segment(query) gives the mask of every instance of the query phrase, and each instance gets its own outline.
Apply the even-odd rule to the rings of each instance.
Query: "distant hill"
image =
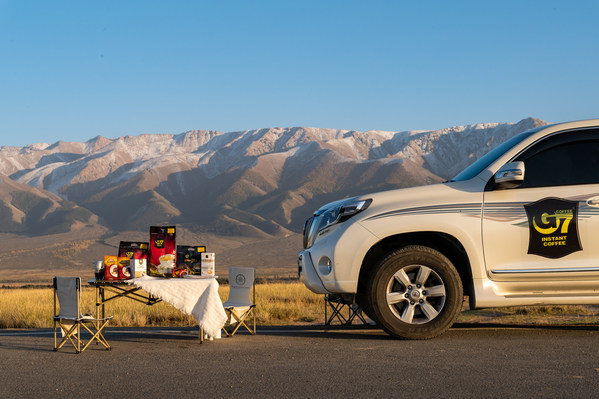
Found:
[[[16,253],[11,240],[25,248],[35,247],[41,235],[56,254],[56,247],[78,240],[86,243],[74,245],[80,252],[67,248],[73,257],[55,256],[56,265],[77,267],[90,263],[104,252],[114,251],[119,239],[130,239],[132,234],[145,238],[149,225],[176,224],[188,239],[187,244],[213,243],[213,251],[228,250],[220,259],[230,264],[248,264],[242,253],[253,253],[255,265],[271,263],[273,268],[280,268],[282,260],[289,258],[289,265],[295,266],[295,254],[300,248],[303,223],[315,209],[332,200],[370,192],[439,182],[450,178],[489,150],[518,133],[547,123],[534,118],[528,118],[516,123],[486,123],[448,128],[434,131],[368,132],[301,127],[260,129],[235,132],[191,131],[177,135],[149,134],[111,139],[98,136],[84,143],[76,142],[37,143],[22,147],[0,147],[0,236],[0,282],[4,279],[2,271],[10,263],[4,260]],[[28,250],[21,257],[22,264],[46,263],[44,249],[37,254]],[[260,243],[265,250],[262,256],[248,249],[252,243]],[[284,241],[285,253],[273,252],[274,243]],[[34,241],[27,241],[27,237],[39,237]]]
[[[33,236],[62,233],[83,228],[89,225],[97,225],[98,217],[88,210],[49,192],[16,182],[4,175],[0,174],[0,228],[2,233],[14,233]]]

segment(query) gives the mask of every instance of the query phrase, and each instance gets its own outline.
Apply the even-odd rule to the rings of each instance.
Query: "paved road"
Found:
[[[0,330],[0,397],[69,397],[82,396],[147,398],[152,397],[290,397],[305,398],[328,397],[420,398],[473,397],[503,398],[522,397],[589,398],[599,396],[599,327],[509,328],[486,326],[473,328],[460,324],[441,337],[430,341],[409,341],[393,340],[379,330],[368,328],[338,328],[323,332],[322,327],[292,327],[261,329],[256,336],[243,335],[206,342],[201,346],[195,329],[111,329],[107,336],[114,349],[107,352],[94,346],[78,356],[70,349],[54,353],[51,333],[47,330]]]

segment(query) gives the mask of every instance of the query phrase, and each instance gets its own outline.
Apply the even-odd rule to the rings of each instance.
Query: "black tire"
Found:
[[[381,327],[389,334],[395,337],[405,339],[430,339],[443,333],[452,326],[461,309],[463,300],[463,289],[461,280],[457,271],[451,262],[441,253],[428,247],[412,245],[402,248],[387,255],[377,266],[370,280],[368,296],[371,308]]]

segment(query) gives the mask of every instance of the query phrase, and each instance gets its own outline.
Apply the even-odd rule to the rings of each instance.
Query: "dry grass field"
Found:
[[[263,325],[310,323],[322,321],[324,317],[324,307],[322,297],[311,292],[299,283],[279,283],[259,283],[256,288],[257,314],[257,323]],[[53,303],[53,292],[51,288],[0,288],[0,328],[47,328],[52,326]],[[193,317],[182,313],[168,304],[162,303],[150,306],[131,300],[119,299],[106,304],[106,313],[114,316],[111,326],[189,326],[197,323]],[[84,313],[95,314],[95,293],[93,288],[84,287],[82,294],[83,300],[82,308]],[[218,290],[223,302],[227,298],[229,286],[222,284]]]
[[[264,282],[256,285],[257,323],[261,325],[324,324],[324,305],[322,296],[310,292],[299,282]],[[468,323],[488,323],[510,325],[528,325],[599,324],[599,306],[553,306],[496,308],[470,311],[466,305],[457,322]],[[0,328],[48,328],[52,326],[51,316],[53,311],[53,290],[49,288],[0,288]],[[119,299],[106,305],[107,314],[114,316],[111,326],[193,326],[196,322],[192,316],[186,315],[163,302],[150,307],[134,301]],[[95,294],[93,288],[85,287],[83,293],[83,311],[94,314]],[[222,283],[219,291],[222,301],[226,299],[229,290],[228,285]]]

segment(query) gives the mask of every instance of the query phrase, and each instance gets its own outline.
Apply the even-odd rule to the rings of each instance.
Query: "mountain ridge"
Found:
[[[534,118],[528,118],[516,123],[482,123],[430,131],[360,131],[304,127],[270,128],[232,132],[222,132],[211,130],[192,130],[178,134],[146,134],[109,139],[97,136],[85,142],[57,142],[46,145],[38,143],[22,147],[0,147],[0,172],[18,183],[51,193],[66,201],[70,201],[98,216],[99,223],[116,230],[127,230],[142,222],[151,224],[174,223],[204,226],[197,228],[217,232],[234,230],[253,231],[256,235],[287,234],[300,229],[301,222],[318,202],[355,193],[438,182],[451,177],[485,152],[517,133],[546,123]],[[266,230],[250,228],[239,216],[249,214],[256,220],[268,220]]]

